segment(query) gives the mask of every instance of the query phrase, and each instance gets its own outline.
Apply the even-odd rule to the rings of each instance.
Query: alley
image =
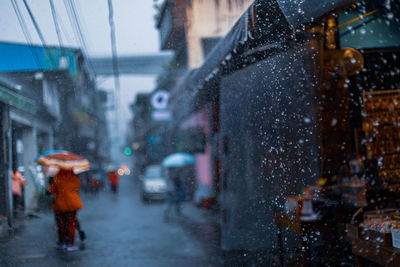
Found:
[[[0,2],[0,224],[0,267],[27,266],[129,266],[249,267],[268,266],[400,266],[400,0],[141,0],[133,1],[63,0],[6,0]],[[87,238],[83,241],[76,238],[77,215]],[[165,202],[153,198],[165,198]]]
[[[130,176],[124,176],[121,180],[121,187],[118,195],[114,195],[108,190],[100,192],[97,196],[86,194],[81,194],[85,208],[80,212],[79,217],[83,229],[87,235],[87,240],[81,246],[81,250],[74,252],[68,252],[57,250],[56,245],[56,230],[53,216],[51,212],[40,213],[40,218],[26,220],[23,227],[7,242],[0,243],[0,266],[219,266],[221,262],[216,242],[217,236],[213,224],[207,221],[196,208],[186,203],[181,217],[172,216],[169,222],[164,222],[162,218],[163,203],[156,203],[144,204],[140,201],[138,183]]]

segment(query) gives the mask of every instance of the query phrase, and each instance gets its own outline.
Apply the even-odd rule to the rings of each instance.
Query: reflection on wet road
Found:
[[[183,208],[183,214],[180,218],[174,214],[167,224],[162,217],[163,203],[143,204],[140,200],[138,187],[131,177],[125,176],[121,182],[121,189],[118,195],[114,195],[108,190],[100,192],[97,196],[87,194],[83,194],[84,209],[79,214],[82,229],[87,233],[87,239],[81,250],[74,252],[68,252],[57,250],[56,245],[56,231],[54,218],[51,212],[40,213],[40,218],[26,220],[24,224],[11,240],[0,244],[0,266],[218,266],[222,265],[218,244],[218,233],[214,224],[199,216],[199,211],[187,202]]]

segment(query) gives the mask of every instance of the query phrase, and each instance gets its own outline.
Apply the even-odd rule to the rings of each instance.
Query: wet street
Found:
[[[179,217],[173,213],[169,221],[164,223],[162,216],[164,203],[155,203],[145,204],[140,200],[139,185],[131,176],[124,176],[121,180],[120,192],[115,196],[107,188],[96,196],[87,193],[82,195],[84,209],[78,214],[82,229],[87,233],[87,238],[83,244],[79,242],[78,234],[76,243],[82,247],[79,251],[71,252],[56,249],[56,228],[53,215],[50,211],[39,213],[40,218],[26,219],[12,238],[8,241],[0,243],[0,266],[219,266],[223,264],[218,247],[218,234],[209,211],[200,210],[188,203],[183,206],[183,214]]]

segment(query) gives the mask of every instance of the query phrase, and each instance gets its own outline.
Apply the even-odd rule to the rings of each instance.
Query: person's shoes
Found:
[[[67,249],[67,245],[64,243],[57,242],[56,246],[57,248],[58,249],[63,250]]]
[[[79,248],[73,245],[67,245],[67,249],[65,249],[69,252],[75,251],[79,250]]]

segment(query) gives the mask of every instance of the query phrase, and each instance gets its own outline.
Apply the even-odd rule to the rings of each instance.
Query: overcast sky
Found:
[[[154,27],[154,17],[153,0],[113,0],[115,25],[117,42],[118,55],[135,54],[150,54],[157,53],[159,49],[157,32]],[[107,0],[73,0],[78,13],[90,56],[111,55],[110,34],[110,29],[108,19],[108,9]],[[16,16],[10,0],[0,0],[0,41],[22,42],[26,41]],[[44,36],[46,43],[50,45],[58,45],[58,42],[49,2],[48,0],[27,0],[32,11]],[[53,0],[55,5],[57,15],[61,28],[63,40],[67,46],[79,47],[71,26],[64,0]],[[35,44],[42,45],[25,8],[22,0],[16,0],[24,17]]]
[[[152,54],[159,53],[158,33],[155,28],[153,0],[113,0],[115,27],[118,56],[140,54]],[[110,30],[108,18],[108,7],[107,0],[73,0],[79,17],[89,56],[111,56]],[[121,96],[120,137],[123,142],[131,115],[129,108],[137,92],[152,91],[155,86],[156,76],[122,75],[121,80]],[[27,42],[13,8],[11,0],[0,0],[0,41],[25,43]],[[51,11],[49,0],[26,0],[29,5],[43,35],[47,45],[59,45]],[[73,30],[67,11],[64,0],[53,0],[61,30],[62,39],[64,46],[80,47]],[[14,0],[17,2],[28,28],[34,44],[42,45],[22,0]],[[98,82],[98,87],[111,91],[114,89],[114,83],[112,78],[99,77]]]

